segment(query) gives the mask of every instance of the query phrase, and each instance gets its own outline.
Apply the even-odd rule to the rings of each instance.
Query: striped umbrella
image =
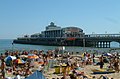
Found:
[[[31,59],[35,59],[39,58],[37,55],[33,54],[28,54],[28,58]]]
[[[17,59],[17,64],[24,64],[25,62],[25,61],[21,59]]]

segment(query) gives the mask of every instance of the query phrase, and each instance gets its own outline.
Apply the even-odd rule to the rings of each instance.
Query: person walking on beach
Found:
[[[102,69],[104,64],[103,59],[103,55],[101,55],[100,60],[100,69]]]
[[[1,67],[2,79],[5,79],[5,69],[6,65],[4,59],[0,60],[3,61],[1,63]]]
[[[93,59],[93,65],[95,62],[95,53],[94,52],[92,57]]]

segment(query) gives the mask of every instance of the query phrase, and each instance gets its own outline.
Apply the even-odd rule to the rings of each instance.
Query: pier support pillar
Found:
[[[111,45],[109,41],[109,47],[110,49],[110,45]]]
[[[98,41],[100,42],[95,42],[95,47],[104,48],[110,48],[110,42],[108,41]],[[120,42],[119,45],[120,47]]]
[[[109,46],[109,42],[106,42],[105,46],[106,45],[105,47],[108,48]]]
[[[108,42],[106,42],[106,48],[110,47],[108,46]]]
[[[100,42],[100,49],[102,46],[102,42]]]
[[[107,47],[107,42],[103,42],[103,48],[107,48],[108,46]]]
[[[99,42],[95,42],[95,47],[99,47]]]
[[[103,42],[103,48],[105,48],[105,42]]]

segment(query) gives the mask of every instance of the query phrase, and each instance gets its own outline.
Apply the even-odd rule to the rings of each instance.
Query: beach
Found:
[[[74,79],[74,78],[79,79],[83,79],[81,78],[85,77],[89,79],[98,79],[103,76],[106,77],[110,78],[109,79],[113,78],[114,79],[119,79],[120,77],[119,72],[116,72],[114,68],[112,69],[112,73],[108,73],[108,70],[109,62],[105,63],[102,69],[100,69],[100,65],[97,65],[95,64],[99,62],[99,58],[102,56],[100,55],[95,54],[94,58],[95,60],[95,62],[93,62],[93,57],[91,53],[87,52],[80,53],[76,52],[77,53],[69,52],[65,51],[65,52],[61,54],[58,50],[50,50],[45,53],[47,54],[43,53],[46,51],[40,50],[41,51],[35,50],[24,51],[26,50],[22,51],[7,51],[3,54],[1,55],[1,59],[4,58],[6,65],[4,69],[6,70],[5,76],[6,78],[11,77],[12,79],[18,75],[20,75],[21,79],[27,78],[35,72],[37,71],[41,72],[46,79],[54,79],[52,78],[58,79]],[[116,54],[109,54],[108,56],[104,56],[104,60],[105,58],[109,58],[109,55],[111,55],[111,58],[114,58],[114,55],[119,55],[115,53]],[[100,70],[99,72],[99,74],[95,74],[94,75],[93,70]],[[6,61],[10,60],[6,58],[11,57],[11,61],[12,63],[9,62],[9,63]],[[72,78],[71,77],[71,75],[74,75],[74,77]],[[101,74],[104,72],[107,72],[103,74]],[[20,61],[23,60],[24,62]],[[104,55],[106,55],[105,53]],[[2,72],[2,69],[1,70]]]
[[[87,66],[83,69],[85,70],[81,70],[86,74],[88,74],[86,75],[90,77],[87,79],[99,79],[101,75],[107,76],[109,79],[113,78],[114,79],[119,79],[120,78],[120,74],[119,76],[120,73],[115,73],[109,74],[92,74],[93,72],[92,73],[91,69],[98,68],[100,67],[96,66],[95,67],[91,65]],[[63,77],[60,75],[61,76],[57,75],[52,75],[51,76],[50,71],[46,77],[49,79],[55,78],[55,79],[59,78],[60,79]],[[50,70],[52,74],[54,71],[54,69],[53,69]],[[83,78],[79,78],[77,79],[81,79]],[[95,77],[95,78],[92,77],[96,76]],[[51,71],[51,70],[52,70],[53,71]],[[101,79],[102,79],[102,78],[101,77]]]
[[[2,49],[1,53],[6,57],[4,58],[8,57],[4,55],[7,49],[10,56],[12,55],[16,56],[17,53],[18,55],[22,60],[26,57],[28,57],[28,53],[29,54],[33,54],[37,55],[40,59],[42,58],[42,60],[40,60],[38,61],[43,61],[43,60],[46,61],[43,58],[43,54],[48,54],[48,52],[55,52],[56,47],[57,48],[61,48],[62,47],[57,47],[51,46],[53,47],[47,46],[42,46],[26,45],[21,45],[17,44],[16,46],[16,44],[12,46],[11,42],[13,41],[11,40],[2,40],[3,45],[0,48]],[[64,54],[63,56],[66,56],[68,53],[72,59],[69,59],[74,62],[78,62],[79,60],[79,63],[80,65],[83,60],[81,60],[81,58],[84,52],[87,52],[92,56],[93,53],[95,53],[97,60],[97,62],[99,62],[98,57],[99,57],[104,53],[110,52],[111,54],[117,52],[119,53],[119,50],[113,50],[109,51],[111,50],[107,48],[102,49],[104,48],[90,48],[76,47],[70,46],[72,47],[65,47]],[[59,65],[60,67],[61,62],[56,63],[54,62],[53,61],[53,60],[59,60],[59,61],[63,60],[68,61],[67,58],[63,58],[60,56],[56,58],[55,59],[55,55],[51,56],[53,57],[48,57],[47,62],[52,60],[52,62],[49,63],[51,64],[48,64],[48,62],[47,63],[46,65],[41,67],[42,68],[44,69],[42,73],[43,73],[43,76],[44,74],[46,78],[50,79],[54,78],[58,79],[56,78],[61,78],[63,77],[62,68],[61,66],[59,72],[61,73],[55,74],[56,70],[56,68],[52,66],[54,66]],[[90,65],[81,66],[79,67],[83,70],[80,70],[80,72],[84,72],[84,74],[92,78],[92,77],[96,76],[94,77],[98,78],[102,75],[107,76],[111,78],[118,79],[120,78],[119,73],[102,74],[93,74],[92,69],[98,69],[96,68],[100,69],[99,65],[95,66],[92,64]],[[30,65],[33,67],[30,67],[30,71],[32,71],[31,75],[32,74],[35,72],[35,71],[40,69],[41,64],[42,63],[39,63],[35,61]],[[26,77],[24,76],[26,71],[25,70],[27,69],[27,65],[25,68],[26,69],[18,67],[17,70],[21,75],[21,78],[23,79]],[[14,78],[16,73],[13,73],[16,71],[9,72],[9,74],[7,70],[6,74],[6,77],[10,77]],[[11,67],[7,66],[6,69],[8,70],[9,69],[13,69],[12,65]],[[59,54],[61,55],[63,52],[60,50],[58,54],[57,52],[57,56]],[[108,63],[105,64],[107,65],[103,67],[106,68],[110,64]],[[52,64],[53,64],[55,64],[51,66],[53,67],[48,66]],[[20,72],[20,71],[24,70],[24,72]],[[41,56],[40,53],[40,52],[42,52]],[[77,58],[78,60],[74,60]],[[64,65],[64,61],[62,62]],[[36,49],[37,47],[37,51]],[[30,58],[26,58],[28,59]],[[36,66],[33,66],[34,65]]]
[[[100,69],[100,67],[99,66],[91,65],[87,65],[81,70],[80,71],[80,72],[84,72],[84,73],[88,78],[87,79],[104,79],[100,76],[105,76],[109,78],[107,79],[113,79],[111,78],[115,79],[119,79],[120,78],[120,74],[119,76],[120,73],[116,73],[117,72],[113,73],[101,74],[93,74],[92,70],[95,69]],[[54,67],[52,70],[51,68],[49,73],[48,71],[48,79],[52,79],[53,78],[57,79],[57,78],[61,79],[61,74],[60,76],[58,75],[50,75],[53,74],[55,71]],[[108,64],[107,62],[104,67],[105,68],[107,68]],[[84,78],[78,77],[76,78],[78,79],[82,79]],[[65,78],[68,79],[70,78]],[[120,67],[119,66],[119,68],[120,68]],[[101,77],[102,78],[100,78],[100,77]]]

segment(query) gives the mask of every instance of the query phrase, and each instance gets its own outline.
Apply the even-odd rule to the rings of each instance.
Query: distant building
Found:
[[[82,32],[84,31],[83,30],[77,27],[70,27],[62,28],[58,26],[57,26],[52,22],[51,21],[50,25],[47,26],[45,31],[42,31],[41,33],[43,38],[44,37],[82,37],[86,34]]]
[[[40,32],[42,33],[36,33],[29,36],[32,38],[37,38],[41,37],[48,38],[48,37],[50,38],[61,37],[59,38],[64,37],[84,37],[85,35],[85,34],[81,28],[75,27],[69,27],[61,28],[61,27],[56,25],[52,22],[51,21],[50,25],[46,26],[46,27],[45,31]],[[26,37],[30,37],[27,35],[23,36]]]
[[[62,28],[57,26],[52,22],[51,21],[50,25],[47,26],[45,31],[40,32],[42,33],[42,37],[61,37],[62,35]]]
[[[67,27],[62,29],[63,31],[64,38],[65,37],[84,37],[85,33],[83,33],[83,30],[77,27]]]

